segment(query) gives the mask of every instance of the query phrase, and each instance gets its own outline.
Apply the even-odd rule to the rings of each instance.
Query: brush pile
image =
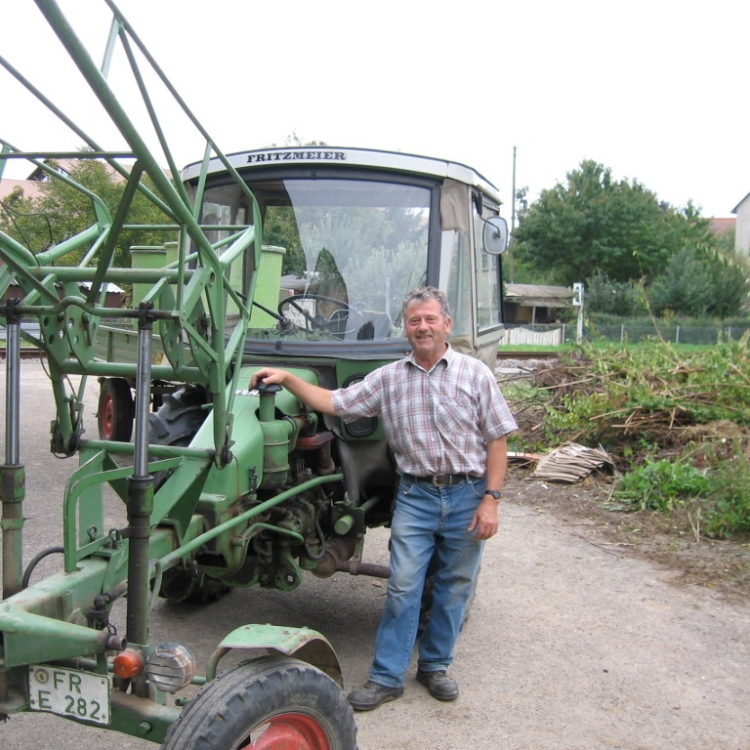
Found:
[[[568,442],[574,442],[595,448],[602,447],[626,465],[639,461],[639,455],[673,454],[689,443],[726,441],[748,445],[750,434],[750,346],[746,337],[739,341],[719,344],[709,349],[686,353],[662,343],[626,348],[617,347],[603,348],[587,346],[537,370],[532,377],[530,388],[504,387],[521,426],[520,438],[527,448],[546,449]]]

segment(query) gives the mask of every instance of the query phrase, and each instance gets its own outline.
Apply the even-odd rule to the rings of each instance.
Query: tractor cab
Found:
[[[316,146],[249,151],[229,155],[228,161],[240,175],[251,194],[240,185],[220,160],[210,163],[203,185],[201,163],[188,166],[181,175],[192,196],[200,196],[200,221],[212,242],[218,242],[253,221],[256,200],[263,229],[263,245],[259,268],[254,270],[249,256],[244,268],[244,288],[250,283],[253,304],[245,350],[247,355],[319,355],[340,358],[397,358],[407,349],[401,317],[402,299],[415,286],[433,285],[447,292],[453,319],[452,345],[492,363],[502,321],[501,255],[507,243],[507,225],[499,216],[500,199],[496,188],[476,171],[461,164],[431,158],[373,150]]]

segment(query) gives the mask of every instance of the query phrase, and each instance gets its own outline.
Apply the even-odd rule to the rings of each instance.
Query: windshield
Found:
[[[401,336],[400,309],[403,298],[410,289],[426,282],[431,190],[426,186],[370,180],[342,179],[274,179],[249,184],[262,210],[264,247],[255,294],[249,337],[263,339],[276,338],[308,340],[349,341],[381,340]],[[202,209],[203,225],[244,224],[252,214],[241,191],[234,185],[207,188]],[[214,240],[220,239],[224,233],[217,229]]]

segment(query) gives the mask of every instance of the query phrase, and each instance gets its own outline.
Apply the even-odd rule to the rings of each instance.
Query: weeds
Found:
[[[728,460],[720,460],[705,469],[700,469],[685,460],[649,460],[620,478],[606,507],[611,510],[630,511],[652,510],[670,514],[677,509],[684,508],[696,539],[702,534],[708,537],[721,538],[750,533],[750,462],[736,445],[734,454]]]
[[[707,535],[724,538],[733,535],[750,533],[750,463],[745,455],[737,449],[734,456],[716,466],[711,473],[707,496],[709,504],[702,521],[704,531]]]
[[[691,500],[695,500],[705,494],[708,489],[709,481],[703,472],[688,463],[671,461],[663,460],[647,460],[645,464],[622,476],[612,496],[615,503],[610,507],[620,510],[654,510],[664,512],[669,512]]]
[[[525,419],[518,445],[553,446],[570,440],[609,450],[623,475],[612,494],[610,507],[622,510],[684,511],[696,536],[724,537],[750,533],[750,341],[747,334],[739,341],[730,341],[702,351],[684,352],[664,343],[635,347],[585,347],[562,357],[559,363],[537,372],[532,387],[517,395]]]
[[[545,387],[553,393],[547,406],[546,435],[548,440],[578,439],[591,444],[610,444],[627,443],[636,438],[661,443],[670,431],[683,426],[726,420],[750,427],[750,353],[746,336],[742,341],[723,344],[700,352],[678,353],[668,344],[654,343],[651,347],[598,349],[584,348],[554,368],[538,373]]]

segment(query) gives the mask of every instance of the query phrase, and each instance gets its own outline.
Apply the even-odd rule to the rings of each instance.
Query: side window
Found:
[[[476,278],[476,316],[478,333],[500,325],[501,320],[500,306],[501,302],[500,286],[501,281],[499,256],[489,254],[483,250],[483,235],[485,220],[500,215],[497,207],[484,203],[482,207],[482,215],[480,216],[474,203],[474,243]]]
[[[452,336],[471,335],[471,299],[472,295],[471,280],[471,259],[469,247],[469,237],[467,232],[455,230],[443,230],[442,235],[442,250],[441,257],[449,260],[443,263],[447,274],[447,279],[440,279],[440,287],[445,289],[453,319]]]

